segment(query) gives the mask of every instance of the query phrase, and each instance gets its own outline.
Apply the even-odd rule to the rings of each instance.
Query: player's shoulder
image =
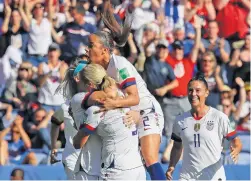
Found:
[[[94,105],[90,107],[84,112],[88,115],[95,113],[93,112],[100,110],[100,107],[95,105]]]
[[[82,92],[75,94],[72,98],[71,100],[71,104],[78,103],[82,103],[82,101],[87,93],[88,92]]]
[[[126,58],[122,56],[116,55],[113,54],[113,60],[116,66],[116,67],[131,66],[132,65]]]
[[[183,122],[187,120],[187,119],[192,117],[191,116],[190,110],[188,111],[187,111],[176,116],[176,121],[179,122]]]
[[[217,121],[221,122],[224,121],[222,122],[229,120],[228,116],[224,113],[223,112],[216,109],[212,107],[210,107],[210,117],[215,120],[219,120]]]

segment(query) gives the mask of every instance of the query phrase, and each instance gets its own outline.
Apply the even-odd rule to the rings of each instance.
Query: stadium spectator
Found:
[[[4,114],[6,118],[6,120],[10,120],[12,116],[12,112],[13,108],[11,104],[7,104],[7,103],[0,102],[0,109],[1,113],[2,111],[6,112]]]
[[[44,16],[44,11],[45,7],[44,4],[38,1],[30,1],[30,2],[26,4],[27,8],[27,15],[29,19],[30,24],[29,31],[28,52],[29,56],[29,60],[36,68],[40,63],[45,62],[47,62],[47,57],[46,57],[48,50],[49,46],[52,42],[52,34],[51,36],[52,30],[52,26],[50,21],[45,17]],[[32,16],[31,14],[32,11]]]
[[[50,110],[52,111],[47,112],[42,108],[38,108],[34,113],[33,118],[28,124],[28,128],[27,132],[29,135],[31,139],[32,144],[32,148],[42,148],[44,152],[44,153],[48,154],[50,149],[51,149],[50,135],[48,127],[48,124],[51,119],[51,118],[54,113],[54,111]]]
[[[246,94],[244,85],[245,85],[244,81],[240,78],[239,77],[235,79],[235,81],[238,86],[240,90],[239,91],[239,100],[237,105],[236,107],[232,101],[231,97],[221,99],[221,105],[220,103],[221,109],[221,111],[228,116],[232,129],[236,129],[236,125],[238,124],[240,118],[240,114],[242,110],[242,106],[243,107],[246,100]],[[247,112],[246,114],[248,114]]]
[[[65,102],[64,101],[63,96],[60,94],[54,95],[56,90],[59,85],[61,80],[63,80],[65,72],[67,68],[68,67],[66,63],[62,62],[59,60],[60,52],[60,47],[56,44],[54,43],[49,46],[48,55],[48,63],[41,63],[38,68],[38,75],[39,83],[40,87],[38,95],[38,101],[44,109],[48,112],[51,110],[55,111],[60,108],[60,105]]]
[[[238,1],[234,0],[224,0],[226,1],[220,0],[213,0],[214,6],[217,11],[218,11],[216,19],[219,25],[219,36],[227,39],[231,42],[236,41],[245,37],[245,35],[248,31],[248,25],[246,20],[249,12],[250,10],[250,0],[242,0]]]
[[[10,84],[11,85],[7,87],[3,94],[4,99],[7,100],[12,103],[15,107],[16,108],[20,108],[24,109],[26,105],[27,104],[31,102],[36,102],[37,100],[37,88],[32,79],[33,72],[32,71],[32,67],[31,63],[27,62],[23,62],[20,66],[18,70],[18,75],[17,79],[11,82]]]
[[[169,127],[170,129],[170,126],[166,126],[171,123],[168,119],[168,110],[166,110],[166,106],[165,101],[167,94],[171,92],[172,90],[178,86],[178,82],[174,74],[172,67],[168,64],[165,61],[168,55],[168,44],[167,40],[160,40],[156,48],[157,48],[156,54],[153,54],[146,58],[145,69],[144,67],[143,77],[146,82],[148,90],[152,93],[159,102],[161,105],[165,118],[165,123],[164,130],[167,134],[168,128]]]
[[[247,82],[246,84],[245,82],[246,99],[243,104],[242,104],[241,100],[236,103],[236,106],[240,106],[241,103],[242,105],[240,109],[240,119],[238,123],[237,130],[242,131],[249,131],[250,133],[250,112],[251,108],[250,104],[251,96],[251,87],[249,82]]]
[[[21,164],[27,164],[36,165],[37,161],[34,153],[29,151],[31,147],[31,141],[24,129],[22,125],[23,119],[21,116],[17,116],[12,126],[7,128],[1,132],[0,139],[1,137],[1,144],[0,163],[1,165],[12,164],[20,165]],[[10,132],[11,134],[11,140],[8,142],[4,140],[4,137]]]
[[[182,41],[176,40],[172,45],[174,50],[172,55],[168,55],[167,59],[166,57],[166,62],[172,67],[175,75],[178,81],[178,87],[174,88],[171,92],[171,96],[166,100],[166,110],[170,111],[166,114],[169,116],[165,118],[173,124],[176,115],[186,111],[189,110],[190,106],[187,97],[187,89],[186,85],[193,75],[193,72],[195,64],[196,63],[199,50],[199,46],[201,37],[201,32],[200,30],[201,26],[199,22],[197,22],[196,33],[196,40],[193,48],[190,54],[190,58],[185,58],[184,55],[184,46]],[[168,131],[168,136],[170,137],[171,135],[172,125],[169,126],[171,126]]]
[[[77,6],[72,8],[71,13],[72,18],[73,17],[74,21],[66,24],[62,27],[63,33],[61,37],[56,34],[54,30],[53,33],[53,37],[59,45],[60,43],[61,45],[62,55],[62,59],[68,62],[69,64],[69,61],[72,57],[77,56],[78,51],[81,45],[88,45],[88,35],[95,32],[97,28],[93,25],[86,22],[85,21],[84,17],[85,13],[85,9],[81,3],[79,3],[76,5]]]
[[[13,169],[11,173],[10,180],[24,180],[24,170],[23,170],[19,168],[14,168],[16,169]]]
[[[207,52],[206,52],[202,55],[201,66],[201,71],[204,75],[209,87],[210,94],[207,98],[206,101],[207,105],[211,106],[215,108],[219,105],[220,101],[220,92],[224,91],[223,90],[224,84],[222,79],[220,75],[220,66],[217,66],[217,62],[215,57],[213,53],[209,51]]]
[[[26,50],[28,41],[28,37],[29,23],[28,19],[25,13],[23,8],[24,4],[24,0],[21,0],[17,8],[11,9],[11,8],[7,1],[5,1],[5,12],[4,21],[1,28],[3,34],[5,35],[7,43],[6,46],[13,46],[16,48],[21,50],[23,54],[23,57],[25,57]]]
[[[218,35],[219,29],[218,24],[215,20],[213,21],[209,21],[208,26],[208,38],[204,39],[202,39],[202,44],[204,45],[200,48],[203,53],[207,51],[212,51],[214,54],[217,60],[218,65],[219,64],[226,63],[231,59],[229,59],[231,50],[228,41],[223,38],[219,38]]]
[[[250,80],[250,59],[250,33],[247,33],[244,40],[245,40],[245,42],[242,48],[238,49],[235,50],[232,56],[232,61],[231,59],[230,66],[231,66],[236,68],[235,75],[233,76],[242,78],[245,82],[249,82]]]

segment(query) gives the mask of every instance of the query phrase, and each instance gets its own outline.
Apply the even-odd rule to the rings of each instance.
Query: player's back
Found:
[[[113,55],[112,54],[112,58],[110,61],[107,71],[108,75],[110,76],[118,82],[120,83],[120,87],[122,90],[126,87],[130,85],[132,81],[136,81],[137,88],[139,93],[140,101],[139,105],[141,110],[146,109],[152,107],[152,103],[151,103],[154,98],[147,88],[145,81],[142,78],[135,68],[128,60],[121,56]]]
[[[122,109],[110,110],[102,115],[100,123],[97,128],[97,134],[101,136],[102,142],[102,167],[105,169],[109,167],[117,168],[118,169],[125,170],[129,169],[136,168],[143,165],[141,157],[139,152],[138,141],[138,132],[135,124],[130,128],[126,127],[123,123],[123,117],[128,109],[124,108]]]
[[[79,158],[77,162],[78,165],[80,161],[82,167],[87,174],[92,175],[98,175],[100,174],[101,156],[101,140],[99,136],[95,134],[94,134],[89,137],[89,138],[87,142],[83,148],[81,150]],[[79,130],[80,126],[86,122],[87,116],[85,113],[85,110],[81,107],[82,101],[86,94],[87,93],[81,92],[83,93],[78,93],[74,95],[71,101],[70,105],[74,120],[75,126],[76,127],[78,131]],[[76,166],[75,170],[78,171],[79,168]]]

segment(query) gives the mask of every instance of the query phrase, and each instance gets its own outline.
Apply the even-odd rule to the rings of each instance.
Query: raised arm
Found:
[[[18,9],[22,18],[23,22],[23,26],[26,31],[29,31],[30,29],[30,22],[24,10],[24,0],[20,0],[19,2],[19,6]]]
[[[201,35],[201,23],[203,22],[200,22],[199,17],[195,16],[195,27],[196,31],[195,38],[195,43],[192,50],[190,54],[191,61],[194,63],[196,63],[198,56],[200,47]]]
[[[235,112],[234,111],[234,116],[235,120],[239,120],[240,118],[240,113],[242,109],[242,107],[246,100],[246,92],[244,87],[245,85],[244,81],[239,77],[238,76],[235,80],[235,81],[239,87],[240,88],[239,95],[239,105],[238,103],[237,108]]]
[[[4,19],[2,26],[2,28],[1,28],[3,33],[6,33],[8,30],[10,19],[11,15],[11,11],[12,12],[10,7],[7,1],[8,0],[5,0],[4,3],[4,8],[5,12]]]
[[[216,9],[217,11],[218,9],[218,11],[222,9],[228,4],[229,0],[213,0],[214,6]]]
[[[216,16],[216,11],[212,2],[212,0],[204,0],[205,7],[208,13],[208,19],[211,20],[215,20]]]
[[[215,79],[216,81],[217,87],[220,92],[224,90],[224,83],[220,75],[220,73],[221,69],[219,65],[217,65],[214,75],[215,75]]]

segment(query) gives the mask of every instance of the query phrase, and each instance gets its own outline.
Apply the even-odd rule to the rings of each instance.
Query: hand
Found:
[[[60,160],[59,160],[55,157],[57,157],[57,150],[55,149],[54,148],[51,152],[50,159],[50,163],[52,164],[62,161]]]
[[[63,131],[65,127],[65,124],[63,122],[60,126],[60,130]]]
[[[33,125],[29,128],[32,130],[37,130],[37,126],[35,125]]]
[[[219,42],[219,47],[220,49],[224,49],[225,42],[224,38],[221,38]]]
[[[51,109],[48,113],[49,116],[52,116],[54,113],[53,109],[52,111]]]
[[[218,64],[215,70],[215,76],[220,76],[221,68]]]
[[[155,89],[156,96],[157,95],[163,97],[167,92],[165,88],[166,87],[162,87],[162,88]]]
[[[22,103],[20,99],[16,97],[15,96],[12,100],[13,102],[19,105],[23,104]]]
[[[173,179],[172,176],[174,169],[174,167],[169,167],[167,171],[166,172],[166,176],[167,180],[172,180]]]
[[[5,0],[4,3],[5,16],[8,15],[6,16],[10,16],[12,11],[9,5],[9,4],[8,0]]]
[[[23,121],[23,117],[22,117],[19,115],[17,115],[15,121],[14,122],[16,126],[22,126]]]
[[[194,17],[194,28],[197,29],[201,29],[202,24],[203,26],[204,20],[203,19],[196,15]]]
[[[238,149],[236,149],[232,146],[230,146],[230,152],[231,150],[230,154],[232,159],[235,164],[237,163],[238,159],[239,151],[236,150]]]
[[[6,113],[5,118],[6,116],[6,120],[10,121],[12,117],[11,111],[10,113]]]
[[[94,114],[96,114],[110,110],[117,108],[116,105],[117,104],[116,100],[108,98],[106,98],[104,102],[103,100],[102,107],[101,109],[100,107],[100,110],[94,112]]]
[[[133,41],[133,34],[131,32],[128,37],[128,41]]]
[[[140,119],[140,113],[138,111],[130,110],[130,112],[129,110],[123,118],[123,122],[126,126],[127,127],[131,128],[130,127],[134,124],[137,124]]]
[[[239,77],[238,76],[235,80],[235,81],[239,87],[244,87],[245,85],[244,81]]]
[[[204,0],[204,3],[205,5],[212,4],[212,0]]]
[[[19,0],[19,8],[18,6],[19,10],[23,10],[24,4],[24,0]]]

